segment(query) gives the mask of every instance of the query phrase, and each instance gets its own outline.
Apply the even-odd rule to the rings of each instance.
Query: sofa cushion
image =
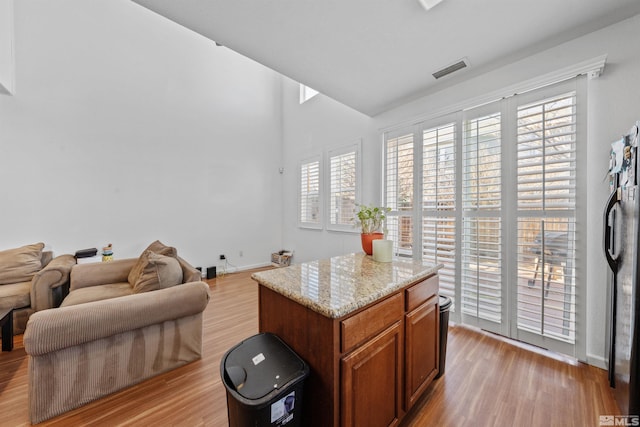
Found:
[[[35,243],[37,244],[28,245],[8,250],[0,251],[0,284],[9,284],[30,281],[34,274],[41,270],[42,266],[42,251],[44,247],[44,243]]]
[[[10,284],[6,284],[0,287],[0,308],[12,308],[16,309],[30,306],[30,300],[31,280],[26,282],[23,282]]]
[[[183,276],[182,269],[179,263],[175,258],[158,254],[146,249],[140,257],[137,264],[132,270],[140,273],[132,278],[132,274],[129,275],[129,281],[132,287],[134,293],[146,292],[171,287],[176,285],[182,283]]]
[[[76,305],[91,302],[104,300],[133,294],[132,288],[127,281],[122,283],[108,284],[82,288],[74,290],[68,294],[62,302],[61,307]]]

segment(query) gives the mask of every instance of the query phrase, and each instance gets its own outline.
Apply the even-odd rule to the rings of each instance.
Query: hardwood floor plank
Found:
[[[449,331],[449,343],[445,375],[435,382],[425,397],[418,404],[419,410],[409,416],[403,426],[454,426],[467,424],[477,426],[510,426],[514,425],[539,426],[599,426],[599,415],[618,415],[619,411],[608,384],[606,371],[562,357],[558,357],[546,352],[497,337],[491,334],[465,327],[451,325]]]
[[[445,375],[434,382],[403,422],[403,427],[431,426],[599,426],[599,415],[618,415],[619,411],[608,384],[606,371],[470,328],[450,325]],[[211,300],[204,314],[203,359],[134,386],[40,424],[46,426],[140,426],[217,427],[227,425],[226,392],[220,378],[220,360],[229,348],[258,331],[258,285],[251,280],[251,271],[226,275],[222,278],[210,280]],[[15,336],[13,351],[0,353],[0,427],[28,426],[27,397],[27,359],[22,342],[22,336]]]

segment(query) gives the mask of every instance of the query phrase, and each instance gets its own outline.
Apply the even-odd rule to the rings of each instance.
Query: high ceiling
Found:
[[[309,86],[359,111],[371,116],[557,44],[606,26],[640,13],[640,0],[444,0],[428,12],[415,0],[133,0],[138,3],[280,73]],[[437,81],[431,74],[466,57],[470,66]]]

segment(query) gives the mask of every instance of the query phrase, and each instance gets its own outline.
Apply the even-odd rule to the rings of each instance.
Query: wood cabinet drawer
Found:
[[[402,299],[401,293],[397,293],[389,298],[374,305],[346,319],[341,322],[341,351],[346,352],[373,336],[395,322],[402,318],[403,314]]]
[[[406,311],[411,311],[420,305],[434,295],[438,293],[439,285],[438,276],[434,275],[414,285],[406,290]]]

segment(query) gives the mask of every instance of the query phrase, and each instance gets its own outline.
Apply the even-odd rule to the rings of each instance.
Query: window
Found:
[[[317,95],[319,92],[309,87],[302,84],[300,84],[300,94],[299,103],[302,104]]]
[[[532,333],[542,338],[551,337],[571,344],[575,342],[576,322],[576,283],[575,279],[576,223],[577,114],[576,93],[573,91],[533,102],[519,105],[517,111],[517,180],[518,242],[518,328],[522,334]]]
[[[322,223],[321,210],[322,205],[321,194],[320,166],[320,156],[302,161],[300,165],[299,190],[299,226],[310,228],[322,228]]]
[[[469,318],[466,323],[472,323],[499,333],[502,320],[502,224],[501,211],[503,194],[502,193],[501,112],[493,112],[486,114],[486,110],[495,111],[499,106],[492,104],[465,114],[463,143],[462,195],[463,209],[461,254],[462,258],[461,275],[462,313]]]
[[[301,161],[299,168],[299,183],[298,226],[304,228],[322,229],[324,225],[325,211],[326,209],[326,229],[334,231],[358,232],[353,226],[356,206],[360,200],[361,176],[361,140],[345,147],[337,148]],[[326,170],[322,167],[326,164]]]
[[[577,337],[586,330],[584,315],[576,310],[585,305],[576,272],[581,264],[579,237],[585,226],[576,204],[580,194],[585,194],[584,171],[580,173],[581,131],[585,126],[584,106],[579,108],[585,77],[579,78],[516,95],[448,116],[384,133],[384,201],[392,210],[388,220],[389,236],[394,242],[395,254],[444,265],[440,272],[440,293],[453,298],[452,319],[573,356],[585,354],[584,344]]]
[[[384,202],[385,206],[391,208],[387,220],[388,237],[394,241],[394,255],[412,257],[413,238],[414,160],[414,134],[410,132],[387,136],[386,145],[385,178],[386,179]]]
[[[445,266],[440,270],[440,293],[451,298],[453,302],[451,309],[455,310],[455,271],[456,249],[455,241],[456,229],[456,130],[456,123],[447,122],[441,125],[429,128],[422,132],[422,167],[423,171],[422,200],[423,211],[422,220],[422,259],[437,264],[441,263]]]
[[[328,151],[329,174],[329,205],[328,224],[327,228],[331,230],[350,231],[356,232],[357,231],[353,226],[353,219],[355,215],[356,205],[359,201],[360,197],[360,141],[359,143],[340,149]]]

